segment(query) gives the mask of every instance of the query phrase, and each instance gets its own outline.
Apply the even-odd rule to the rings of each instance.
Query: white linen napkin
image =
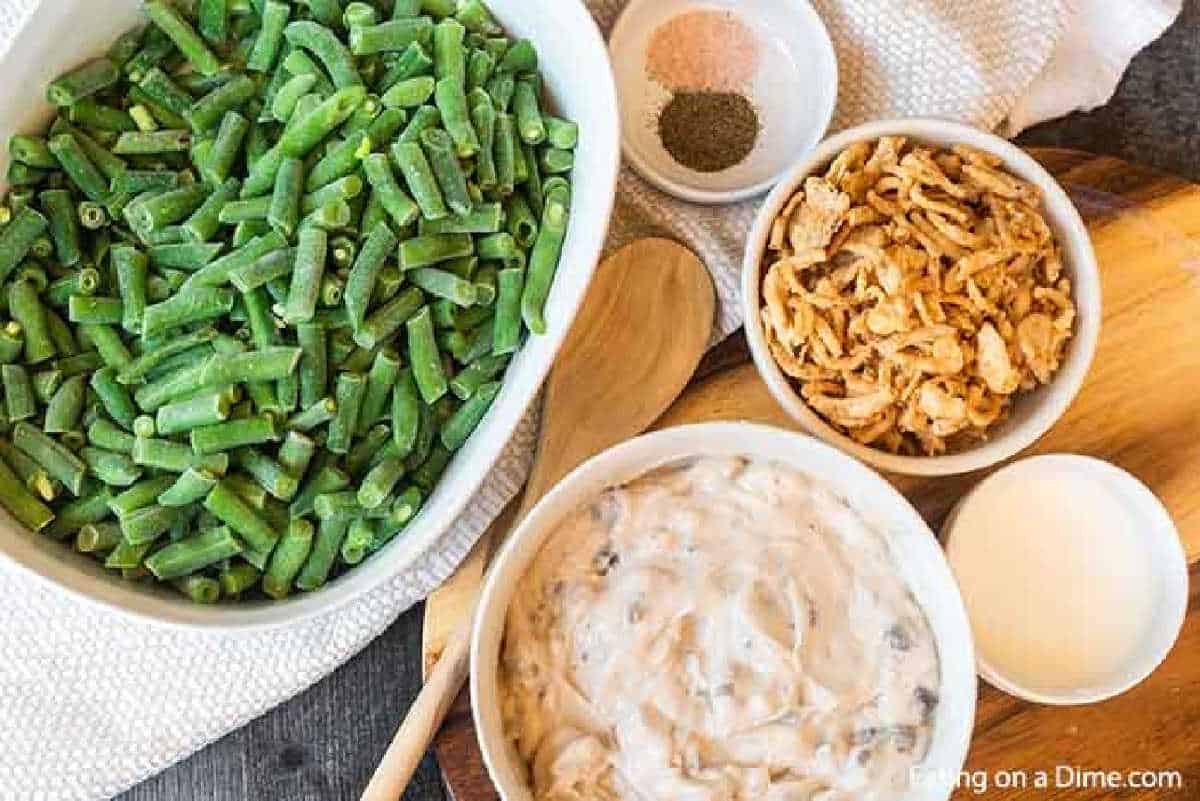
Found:
[[[98,611],[0,561],[0,760],[0,801],[90,801],[111,797],[303,690],[357,652],[445,578],[526,476],[536,423],[532,416],[523,423],[481,491],[435,549],[414,568],[368,596],[325,617],[266,635],[223,635],[167,630]],[[832,35],[840,60],[842,90],[834,125],[840,127],[883,116],[928,115],[948,117],[1012,133],[1043,119],[1106,101],[1132,55],[1160,34],[1180,10],[1180,0],[994,0],[985,4],[947,0],[813,0]],[[699,208],[665,198],[626,169],[623,173],[608,247],[651,233],[673,236],[693,247],[711,269],[720,295],[718,330],[724,335],[739,326],[736,286],[741,244],[756,203],[718,209]],[[0,0],[0,53],[11,45],[38,0]],[[606,33],[626,0],[587,0]]]

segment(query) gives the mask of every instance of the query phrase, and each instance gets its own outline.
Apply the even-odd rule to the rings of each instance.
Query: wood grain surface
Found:
[[[981,684],[974,739],[957,799],[1146,799],[1200,799],[1200,586],[1200,342],[1200,186],[1112,159],[1069,150],[1037,149],[1032,152],[1065,185],[1088,222],[1103,274],[1104,319],[1096,359],[1079,397],[1055,428],[1022,455],[1049,452],[1083,453],[1108,460],[1134,473],[1161,497],[1177,523],[1192,565],[1193,591],[1184,632],[1168,660],[1151,678],[1123,696],[1101,704],[1070,708],[1031,705]],[[748,359],[743,339],[738,334],[707,355],[688,390],[657,423],[658,427],[710,420],[747,419],[790,428],[796,427],[771,398]],[[458,801],[487,801],[498,797],[481,763],[467,703],[460,697],[434,747],[451,795]],[[986,475],[988,470],[945,479],[888,476],[936,529],[957,498]],[[1125,781],[1130,771],[1178,771],[1181,788],[1104,788],[1096,778],[1086,787],[1067,769],[1117,771]],[[1036,787],[1041,770],[1050,786]]]

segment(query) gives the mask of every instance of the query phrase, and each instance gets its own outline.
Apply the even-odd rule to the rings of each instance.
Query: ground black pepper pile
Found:
[[[746,98],[737,93],[696,91],[676,93],[660,112],[658,123],[659,136],[666,150],[682,166],[703,173],[719,172],[733,167],[745,159],[753,150],[760,128],[757,112]]]

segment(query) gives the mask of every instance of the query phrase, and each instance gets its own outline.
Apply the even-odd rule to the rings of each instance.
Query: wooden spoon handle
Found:
[[[456,630],[433,668],[361,797],[361,801],[398,801],[465,682],[469,672],[471,629],[469,615],[467,624]]]

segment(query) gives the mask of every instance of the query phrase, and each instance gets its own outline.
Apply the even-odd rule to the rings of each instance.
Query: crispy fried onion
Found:
[[[1054,236],[1041,211],[1038,189],[1006,171],[998,158],[965,146],[937,150],[908,142],[900,136],[851,145],[834,159],[823,176],[808,178],[772,224],[763,279],[761,319],[771,353],[813,410],[856,441],[898,453],[935,455],[970,447],[1009,415],[1015,397],[1050,381],[1060,366],[1074,328],[1076,308]]]

